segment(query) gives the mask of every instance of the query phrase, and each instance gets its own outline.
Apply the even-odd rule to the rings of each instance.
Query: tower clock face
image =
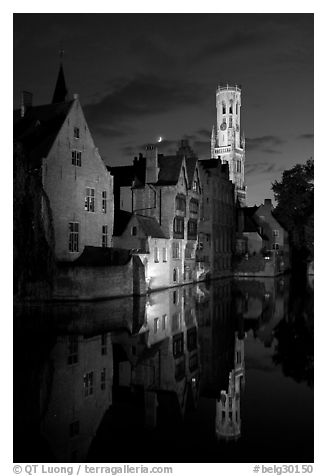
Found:
[[[224,121],[220,126],[221,131],[222,130],[226,130],[227,125],[226,124]]]

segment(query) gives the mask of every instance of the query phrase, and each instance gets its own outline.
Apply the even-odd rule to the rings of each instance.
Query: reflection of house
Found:
[[[238,439],[241,435],[241,394],[244,384],[244,340],[238,338],[236,333],[235,338],[234,366],[229,375],[228,391],[222,390],[221,392],[220,397],[216,402],[216,433],[217,437],[227,440],[233,440]]]
[[[197,278],[195,262],[195,254],[197,245],[198,233],[199,209],[202,190],[198,168],[198,161],[186,141],[182,141],[181,146],[174,156],[166,156],[159,154],[156,145],[148,145],[146,149],[146,155],[135,159],[132,166],[109,168],[115,179],[115,202],[120,207],[120,211],[130,212],[154,218],[162,229],[164,236],[169,238],[169,247],[167,247],[167,254],[170,258],[169,283],[172,286],[191,282]],[[158,258],[161,263],[165,257],[162,250],[158,249]],[[116,210],[116,217],[120,212]]]
[[[229,179],[229,169],[227,164],[222,164],[220,160],[203,160],[199,161],[201,178],[203,189],[201,213],[201,219],[199,225],[199,242],[198,246],[197,259],[203,270],[209,272],[211,277],[231,275],[231,260],[234,247],[234,234],[235,230],[234,223],[235,216],[234,199],[234,187],[232,183]]]
[[[144,425],[154,427],[158,424],[164,424],[169,416],[180,417],[184,415],[188,401],[192,401],[195,406],[198,398],[199,363],[198,350],[197,325],[194,310],[194,299],[188,292],[188,288],[177,288],[163,293],[154,293],[150,295],[146,308],[146,321],[140,330],[138,335],[130,336],[126,334],[115,335],[114,341],[122,350],[117,353],[119,360],[117,364],[117,380],[119,387],[133,389],[142,388],[145,413]]]
[[[112,356],[111,335],[106,333],[95,337],[86,338],[80,335],[67,335],[59,339],[53,349],[44,372],[41,389],[41,400],[44,406],[41,422],[41,433],[48,442],[55,460],[60,462],[79,461],[85,460],[91,443],[99,426],[104,414],[111,404],[112,398],[113,360]]]
[[[43,219],[47,229],[53,228],[56,259],[73,262],[80,254],[86,245],[97,247],[110,247],[113,229],[113,179],[102,160],[96,147],[87,124],[77,94],[73,100],[66,101],[67,93],[63,71],[61,65],[52,104],[33,106],[30,94],[23,93],[21,109],[14,112],[14,143],[22,146],[30,173],[39,177],[42,188],[41,198]]]

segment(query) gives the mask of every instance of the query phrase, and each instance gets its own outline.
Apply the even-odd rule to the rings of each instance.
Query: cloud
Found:
[[[121,79],[110,84],[111,90],[97,102],[93,104],[86,105],[84,109],[88,121],[92,129],[104,133],[107,128],[112,129],[123,128],[126,123],[130,125],[137,119],[186,107],[199,103],[206,98],[206,93],[200,84],[186,80],[168,79],[149,74],[147,75],[143,74],[128,80]]]
[[[285,169],[282,169],[279,165],[275,163],[271,163],[266,161],[262,161],[262,162],[253,163],[249,164],[245,163],[245,174],[247,175],[256,174],[269,174],[279,172]]]
[[[223,55],[225,56],[229,54],[233,51],[246,49],[249,46],[257,45],[261,45],[263,41],[265,41],[268,35],[264,32],[259,31],[255,32],[245,31],[236,31],[225,38],[221,34],[221,37],[225,39],[219,39],[219,41],[207,43],[197,54],[196,57],[198,59],[207,59],[213,56],[219,55]]]
[[[312,133],[306,133],[299,135],[297,138],[297,139],[302,140],[310,140],[314,139],[314,134]]]
[[[280,153],[278,146],[283,144],[286,142],[278,136],[270,135],[263,136],[254,138],[246,138],[246,149],[251,151],[256,150],[260,150],[264,152],[273,154]]]

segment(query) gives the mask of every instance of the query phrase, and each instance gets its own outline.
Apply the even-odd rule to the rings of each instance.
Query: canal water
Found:
[[[313,283],[294,282],[287,277],[273,278],[231,280],[227,279],[170,289],[139,298],[128,298],[97,302],[15,305],[14,326],[14,462],[144,462],[313,462]]]

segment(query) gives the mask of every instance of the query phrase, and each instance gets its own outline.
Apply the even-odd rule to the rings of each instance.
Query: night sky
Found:
[[[281,178],[282,171],[313,156],[313,14],[106,14],[14,14],[14,108],[19,107],[20,91],[27,90],[33,92],[33,103],[37,105],[51,102],[59,66],[59,50],[61,44],[65,52],[63,61],[66,80],[70,96],[78,92],[93,138],[103,159],[109,165],[130,164],[134,156],[143,151],[145,145],[161,136],[165,139],[159,146],[159,152],[174,153],[181,138],[187,138],[200,158],[209,158],[211,129],[215,119],[215,92],[217,84],[225,81],[242,86],[241,126],[246,136],[246,161],[245,166],[249,205],[259,204],[267,197],[272,199],[271,182]]]

